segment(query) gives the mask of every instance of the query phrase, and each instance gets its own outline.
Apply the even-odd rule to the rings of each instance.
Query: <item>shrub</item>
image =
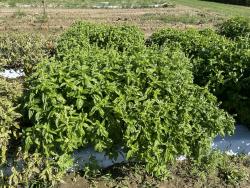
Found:
[[[19,83],[15,82],[9,83],[6,79],[0,78],[0,164],[2,164],[6,162],[6,156],[10,145],[10,141],[14,139],[18,138],[20,126],[19,125],[19,120],[21,116],[22,115],[17,112],[16,111],[16,106],[15,108],[17,98],[21,95],[21,87]]]
[[[0,77],[0,187],[25,187],[23,186],[33,187],[37,184],[47,187],[54,185],[59,182],[62,178],[66,170],[64,166],[72,165],[73,161],[67,155],[63,155],[53,160],[44,158],[46,157],[39,153],[34,153],[30,154],[26,152],[21,148],[22,130],[25,126],[22,121],[22,117],[21,110],[18,105],[23,94],[23,88],[21,80],[15,80],[5,79]]]
[[[233,47],[233,43],[224,37],[218,35],[214,32],[210,30],[201,31],[193,30],[194,29],[183,31],[175,29],[164,29],[160,31],[155,33],[151,37],[151,42],[160,46],[180,46],[187,56],[191,58],[193,66],[194,82],[200,86],[204,86],[209,85],[210,90],[213,91],[223,83],[225,79],[227,79],[233,75],[232,72],[235,67],[232,67],[232,62],[227,60],[233,57],[227,57]],[[232,58],[236,59],[235,57]]]
[[[7,33],[9,34],[4,34],[0,35],[0,69],[6,69],[23,70],[25,74],[31,74],[32,71],[35,65],[43,58],[48,56],[52,47],[53,47],[51,43],[42,36],[40,35],[29,34],[11,33]]]
[[[249,37],[240,37],[235,41],[229,40],[222,36],[221,36],[210,30],[196,31],[198,30],[189,30],[183,31],[172,29],[165,29],[153,34],[151,37],[151,43],[157,44],[160,46],[180,46],[187,56],[191,58],[192,66],[193,64],[194,83],[200,86],[208,86],[209,90],[216,95],[223,104],[222,106],[228,111],[233,114],[238,114],[237,119],[242,123],[250,124],[250,122],[247,114],[242,112],[249,112],[248,102],[249,98],[246,94],[242,94],[247,88],[241,86],[246,78],[250,77],[249,76],[248,70],[250,66],[249,41]]]
[[[237,80],[234,81],[236,82],[227,82],[224,87],[220,95],[222,95],[226,96],[226,100],[224,100],[224,104],[223,105],[225,108],[230,110],[230,111],[238,114],[237,118],[240,122],[241,123],[245,124],[250,125],[250,119],[249,115],[250,111],[250,93],[249,95],[250,87],[250,50],[249,45],[248,46],[245,42],[245,45],[237,44],[242,47],[241,48],[236,48],[233,53],[238,53],[239,55],[238,61],[241,62],[245,62],[241,65],[240,70],[238,75],[237,73]],[[243,47],[247,47],[245,50]]]
[[[250,48],[250,33],[245,36],[242,36],[238,38],[237,38],[236,42],[238,50],[239,49],[245,49],[249,50]]]
[[[235,17],[226,21],[219,25],[218,29],[218,33],[227,37],[231,39],[234,39],[238,37],[248,35],[246,34],[250,33],[250,24],[249,19],[242,17]]]
[[[144,48],[133,52],[129,51],[119,52],[119,48],[100,49],[94,45],[87,50],[75,48],[75,50],[65,51],[67,58],[46,60],[39,64],[34,74],[28,80],[29,90],[25,105],[33,125],[24,130],[26,151],[35,151],[43,153],[49,157],[72,153],[76,149],[83,147],[94,146],[96,151],[105,151],[109,156],[113,157],[117,156],[116,149],[122,147],[127,154],[127,158],[146,163],[147,171],[157,176],[164,176],[167,172],[167,164],[173,163],[178,155],[185,155],[190,158],[199,159],[211,148],[211,142],[215,136],[232,132],[234,121],[228,114],[218,108],[216,98],[205,89],[194,85],[189,60],[178,50],[173,51],[166,48],[160,50],[152,48]]]
[[[27,153],[22,150],[19,150],[16,155],[11,154],[13,155],[13,159],[8,161],[8,165],[0,165],[1,170],[0,171],[0,186],[3,187],[54,187],[61,181],[65,174],[65,169],[58,168],[58,164],[62,163],[66,164],[72,161],[64,156],[63,155],[64,159],[60,161],[55,159],[53,160],[44,158],[44,156],[38,153],[31,154]],[[11,174],[5,175],[7,170],[11,168]]]
[[[136,50],[134,49],[141,48],[144,44],[144,36],[143,32],[138,29],[137,27],[133,26],[128,26],[124,25],[120,26],[112,26],[100,24],[93,24],[85,22],[76,22],[69,30],[62,34],[57,43],[57,50],[59,54],[62,53],[65,55],[65,51],[77,48],[81,49],[84,48],[88,49],[88,45],[96,45],[101,48],[107,48],[107,49],[111,47],[116,49],[119,51],[126,51],[129,49]]]

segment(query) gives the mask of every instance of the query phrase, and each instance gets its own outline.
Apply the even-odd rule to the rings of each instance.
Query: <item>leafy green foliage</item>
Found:
[[[249,94],[250,88],[250,43],[249,36],[245,37],[243,37],[238,39],[236,43],[236,47],[234,50],[234,52],[239,54],[238,62],[245,62],[241,66],[240,72],[237,76],[238,79],[233,84],[229,82],[226,86],[221,93],[226,93],[227,98],[226,99],[223,105],[227,109],[232,110],[232,112],[236,112],[239,116],[238,118],[240,122],[245,124],[250,125],[250,119],[249,115],[250,111],[250,92]]]
[[[27,34],[13,33],[9,33],[7,34],[1,34],[0,37],[0,69],[11,69],[18,70],[22,69],[26,75],[31,74],[32,71],[35,65],[43,58],[48,56],[53,47],[52,43],[48,40],[48,41],[43,37],[41,35]]]
[[[65,52],[71,49],[75,49],[77,48],[81,50],[82,48],[88,49],[90,45],[97,45],[98,47],[107,49],[111,47],[116,49],[119,51],[134,50],[140,48],[144,45],[144,36],[143,32],[134,26],[123,25],[121,26],[114,26],[98,24],[93,24],[85,22],[77,22],[64,33],[60,38],[57,43],[57,51],[59,55],[62,53],[66,56]]]
[[[241,36],[244,36],[250,33],[250,20],[244,17],[234,17],[220,24],[218,30],[219,34],[223,35],[231,39],[234,39]]]
[[[151,37],[151,42],[160,46],[180,46],[183,51],[192,59],[194,78],[194,82],[201,86],[205,86],[208,84],[212,91],[216,89],[223,82],[225,78],[229,77],[234,74],[233,70],[229,70],[232,68],[232,61],[228,62],[226,58],[231,58],[235,59],[239,56],[233,57],[228,57],[227,53],[231,53],[233,46],[232,42],[210,30],[199,31],[190,29],[183,31],[175,29],[165,29],[153,34]]]
[[[18,120],[21,116],[22,115],[16,112],[15,102],[20,95],[21,93],[21,87],[19,83],[15,82],[9,82],[6,80],[2,78],[0,78],[0,164],[2,164],[6,162],[6,157],[9,145],[11,139],[16,138],[18,139],[20,126]],[[15,90],[12,89],[15,88]]]
[[[190,57],[193,66],[194,82],[195,83],[201,86],[208,86],[209,90],[217,96],[223,103],[223,107],[232,114],[237,113],[240,122],[250,124],[247,112],[249,112],[249,104],[248,89],[249,82],[248,82],[250,62],[249,39],[248,37],[240,37],[237,41],[232,41],[224,37],[217,34],[211,30],[202,30],[204,31],[190,30],[182,31],[174,29],[165,29],[153,34],[150,40],[151,43],[161,46],[180,46],[186,55]]]
[[[234,121],[228,114],[218,108],[216,98],[205,89],[193,84],[193,79],[189,60],[178,50],[146,48],[143,46],[137,50],[131,50],[138,46],[142,43],[135,41],[130,45],[130,39],[124,38],[123,31],[115,37],[109,33],[113,31],[120,31],[120,28],[108,28],[107,32],[91,31],[81,24],[69,30],[70,34],[66,33],[58,44],[58,51],[59,57],[52,58],[39,64],[35,72],[28,80],[29,92],[26,98],[26,109],[33,126],[24,130],[26,151],[35,151],[43,153],[47,156],[59,156],[72,153],[76,149],[93,145],[96,151],[104,151],[109,155],[113,157],[117,156],[116,149],[120,147],[124,148],[128,159],[132,159],[146,163],[147,171],[157,176],[167,176],[167,164],[174,162],[177,156],[184,155],[199,160],[211,147],[211,140],[219,134],[232,133]],[[88,36],[87,32],[91,33],[92,37]],[[85,45],[89,46],[87,51]],[[96,28],[91,25],[91,29]],[[130,36],[134,39],[138,37]]]
[[[26,80],[27,91],[25,91],[24,118],[28,118],[28,124],[21,127],[23,132],[21,140],[23,144],[22,155],[15,158],[11,176],[0,179],[0,183],[13,186],[24,185],[30,186],[30,178],[39,182],[49,181],[54,183],[60,179],[73,162],[71,155],[74,150],[81,148],[92,146],[98,151],[105,151],[110,157],[117,158],[117,148],[122,148],[127,154],[128,159],[144,163],[147,172],[159,177],[164,177],[168,175],[168,165],[173,164],[178,156],[184,155],[201,165],[211,148],[211,143],[215,136],[233,133],[234,122],[233,118],[219,108],[216,98],[206,88],[199,86],[206,86],[219,96],[234,96],[226,93],[232,91],[238,95],[247,96],[248,80],[249,75],[247,71],[249,60],[249,38],[242,37],[233,42],[209,30],[200,31],[190,30],[184,32],[177,30],[166,30],[162,33],[153,35],[151,43],[160,44],[161,48],[155,46],[145,47],[143,33],[135,27],[97,25],[78,22],[58,39],[55,56],[47,58],[47,51],[43,48],[37,47],[40,56],[35,59],[27,60],[21,56],[0,54],[4,61],[4,68],[14,63],[17,69],[24,67],[27,74],[33,73]],[[4,164],[11,137],[18,138],[20,114],[15,111],[16,102],[20,95],[15,93],[16,87],[5,80],[0,83],[1,88],[0,97],[1,155],[1,162]],[[11,42],[11,47],[3,48],[9,53],[14,46]],[[241,179],[236,173],[232,172],[237,181]],[[234,87],[234,83],[240,85],[232,90],[224,89]],[[229,66],[237,59],[237,66]],[[91,170],[93,166],[89,164],[85,168]],[[192,64],[182,51],[191,58]],[[17,164],[23,160],[22,168]],[[20,52],[25,54],[30,50]],[[13,57],[9,62],[7,57]],[[30,69],[29,63],[33,64]]]
[[[65,173],[65,169],[59,167],[57,163],[63,162],[67,163],[72,162],[69,157],[65,155],[58,159],[53,160],[44,158],[44,156],[38,153],[30,154],[20,150],[15,157],[11,163],[11,173],[9,176],[3,175],[3,171],[0,175],[0,186],[3,187],[54,187],[63,177]],[[6,168],[4,166],[0,166],[1,170]]]

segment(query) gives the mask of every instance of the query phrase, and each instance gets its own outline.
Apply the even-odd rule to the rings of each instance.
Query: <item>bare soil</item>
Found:
[[[177,6],[173,8],[156,8],[134,9],[57,9],[59,8],[51,9],[47,9],[47,13],[48,15],[47,20],[43,15],[43,10],[36,8],[24,8],[20,9],[10,8],[0,8],[0,32],[19,31],[17,32],[26,31],[31,32],[54,33],[60,33],[76,21],[83,20],[93,22],[105,23],[114,24],[130,24],[139,26],[145,33],[147,35],[149,35],[156,30],[165,27],[187,28],[192,27],[198,28],[211,27],[213,23],[203,24],[196,24],[192,25],[180,23],[165,23],[162,21],[148,18],[149,19],[142,19],[144,15],[162,15],[166,16],[171,15],[189,15],[196,14],[202,11],[201,10],[184,6]]]
[[[250,180],[243,181],[239,184],[233,184],[227,183],[221,178],[217,175],[209,174],[203,179],[196,176],[191,173],[190,163],[183,161],[178,163],[175,165],[170,167],[171,175],[169,179],[163,180],[158,180],[146,173],[144,167],[139,167],[127,165],[119,165],[111,167],[103,171],[100,175],[93,178],[89,177],[84,177],[80,174],[74,175],[72,174],[65,177],[64,182],[59,185],[59,188],[88,188],[92,187],[99,188],[148,188],[237,188],[250,188]],[[250,174],[250,167],[249,169],[250,161],[248,157],[244,160],[240,159],[232,160],[236,165],[240,167],[244,166],[246,173]]]

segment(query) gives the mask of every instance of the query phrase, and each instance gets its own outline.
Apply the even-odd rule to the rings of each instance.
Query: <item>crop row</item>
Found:
[[[117,149],[122,148],[127,155],[127,159],[144,163],[147,171],[157,177],[166,177],[168,173],[168,165],[173,164],[178,156],[183,155],[189,159],[198,163],[210,153],[212,140],[218,135],[233,134],[235,120],[231,115],[237,114],[236,121],[241,123],[250,124],[249,116],[250,106],[249,92],[250,88],[250,51],[249,24],[241,18],[234,18],[222,24],[217,31],[211,30],[186,30],[166,29],[156,32],[146,40],[142,32],[138,28],[131,26],[113,26],[80,22],[75,24],[64,33],[54,42],[35,35],[25,35],[1,36],[0,57],[2,69],[22,69],[26,76],[18,81],[1,78],[0,125],[1,164],[5,167],[7,159],[15,153],[11,177],[3,176],[0,182],[14,186],[20,184],[27,184],[30,177],[48,181],[56,182],[74,162],[71,156],[75,150],[92,146],[97,151],[106,153],[109,157],[114,158],[118,155]],[[24,161],[22,167],[17,167],[20,160]],[[244,28],[244,32],[238,32],[240,28]],[[21,92],[13,92],[13,87]]]

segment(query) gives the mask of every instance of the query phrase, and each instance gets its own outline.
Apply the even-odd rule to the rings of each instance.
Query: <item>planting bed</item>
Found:
[[[8,186],[28,185],[31,177],[35,182],[55,184],[67,173],[83,171],[92,174],[100,168],[107,168],[117,163],[130,162],[143,166],[147,174],[159,179],[170,177],[170,167],[176,165],[180,159],[192,164],[192,172],[200,175],[212,171],[220,175],[222,170],[231,182],[236,183],[248,177],[242,171],[227,167],[228,158],[211,148],[230,154],[250,154],[250,130],[243,125],[250,125],[249,111],[250,67],[249,35],[250,27],[249,22],[241,18],[234,18],[221,24],[217,30],[207,29],[203,30],[187,29],[189,30],[165,29],[157,32],[146,38],[141,30],[134,26],[123,25],[117,26],[77,22],[58,38],[51,40],[39,36],[13,35],[13,40],[3,35],[0,57],[1,61],[0,74],[1,91],[0,114],[1,132],[0,143],[1,147],[0,168],[7,170],[1,174],[0,184]],[[244,32],[238,32],[240,28],[244,28]],[[13,88],[19,89],[16,93]]]

